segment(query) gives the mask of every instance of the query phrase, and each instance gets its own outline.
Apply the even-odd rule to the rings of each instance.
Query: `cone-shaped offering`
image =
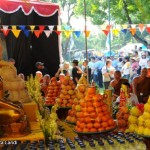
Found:
[[[85,97],[86,91],[87,86],[83,84],[78,84],[76,90],[77,88],[76,97],[73,102],[72,109],[71,108],[68,112],[68,116],[66,117],[66,121],[69,123],[73,123],[75,124],[78,117],[79,117],[82,105],[81,107],[80,102],[81,100],[81,103],[84,99],[83,98]]]
[[[52,77],[49,84],[46,96],[46,102],[45,100],[46,105],[54,105],[55,104],[55,100],[58,96],[60,91],[60,86],[61,88],[60,83],[61,82],[57,81],[56,77]]]
[[[137,104],[137,105],[132,107],[130,111],[130,115],[128,119],[128,129],[126,129],[126,132],[136,132],[137,131],[138,123],[138,117],[143,114],[144,108],[144,104]]]
[[[128,125],[127,126],[128,120],[128,118],[130,114],[129,113],[129,109],[127,103],[125,94],[125,90],[121,88],[120,93],[120,98],[119,109],[116,115],[118,126],[118,130],[123,132],[127,129]]]
[[[76,98],[75,90],[76,86],[73,81],[70,77],[71,76],[65,76],[65,77],[61,85],[61,89],[60,94],[56,100],[59,105],[59,107],[64,107],[62,108],[70,107],[74,104],[73,103],[74,98]]]
[[[144,111],[142,115],[141,116],[140,115],[138,119],[138,123],[137,134],[138,134],[150,137],[150,96],[147,102],[144,106]]]
[[[116,125],[115,121],[112,119],[111,114],[107,105],[108,104],[105,104],[103,100],[104,100],[104,96],[99,94],[96,94],[96,89],[93,85],[92,87],[89,87],[86,92],[86,96],[82,99],[84,100],[80,100],[81,111],[79,112],[75,128],[75,131],[78,132],[88,133],[89,132],[100,132],[108,130],[113,129]]]

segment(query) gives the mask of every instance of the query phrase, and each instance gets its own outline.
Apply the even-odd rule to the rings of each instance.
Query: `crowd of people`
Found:
[[[150,94],[150,57],[149,52],[144,52],[140,46],[139,50],[135,50],[133,54],[131,56],[121,57],[118,58],[113,56],[109,57],[97,57],[97,56],[89,58],[88,62],[87,60],[80,62],[78,60],[74,60],[70,63],[68,62],[61,63],[59,68],[55,75],[55,77],[59,80],[60,76],[63,75],[68,76],[72,76],[72,78],[75,84],[77,84],[79,80],[82,75],[87,76],[88,78],[89,83],[97,85],[99,88],[106,89],[111,89],[113,92],[113,99],[119,101],[117,98],[119,97],[120,93],[121,85],[124,84],[131,90],[128,90],[129,94],[131,97],[131,99],[134,99],[134,103],[141,102],[146,103],[147,99]],[[35,66],[36,66],[37,70],[36,75],[40,79],[42,87],[43,93],[46,93],[46,90],[50,81],[50,74],[49,76],[48,71],[42,62],[36,62]],[[23,79],[25,79],[24,78],[23,74],[19,74],[18,76]],[[12,62],[10,63],[15,63],[13,59],[12,59],[8,61]],[[141,100],[141,94],[143,98],[142,102]]]

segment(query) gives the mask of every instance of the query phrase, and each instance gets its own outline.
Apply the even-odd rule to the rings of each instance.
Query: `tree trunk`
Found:
[[[126,0],[123,0],[124,8],[128,21],[130,29],[131,27],[132,21],[129,15],[128,9],[127,6]],[[144,39],[143,39],[136,34],[132,36],[137,40],[135,41],[137,41],[144,44],[146,46],[148,46],[148,42]]]

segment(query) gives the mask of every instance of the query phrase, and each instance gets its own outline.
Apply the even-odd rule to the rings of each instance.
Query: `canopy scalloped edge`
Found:
[[[25,15],[29,15],[34,11],[40,16],[44,17],[48,17],[53,16],[56,12],[60,10],[59,5],[53,4],[54,3],[40,2],[31,2],[17,1],[13,0],[15,1],[9,0],[2,0],[4,1],[0,1],[0,11],[5,12],[3,13],[7,13],[9,14],[17,12],[20,8],[21,9]]]

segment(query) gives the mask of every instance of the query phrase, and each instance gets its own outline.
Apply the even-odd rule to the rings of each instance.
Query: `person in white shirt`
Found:
[[[115,68],[112,66],[112,62],[109,58],[107,61],[106,59],[106,64],[102,69],[103,80],[105,89],[108,89],[110,82],[114,77]]]
[[[128,79],[129,81],[130,77],[130,73],[131,65],[129,59],[129,57],[127,56],[123,59],[125,60],[125,64],[123,65],[122,70],[123,78]]]
[[[139,47],[138,56],[140,60],[142,57],[142,52],[143,54],[142,47]]]
[[[88,66],[91,70],[91,77],[90,82],[93,78],[94,69],[95,61],[95,57],[91,57],[91,61],[89,61]]]
[[[139,103],[137,96],[135,94],[131,93],[131,88],[129,83],[127,82],[126,82],[122,84],[127,86],[127,90],[129,97],[128,99],[127,97],[127,102],[133,106]],[[118,96],[116,100],[115,104],[118,104],[120,101],[120,96]]]
[[[141,68],[142,69],[147,67],[147,64],[148,58],[146,58],[146,54],[144,53],[142,53],[142,58],[140,58],[139,64]]]

